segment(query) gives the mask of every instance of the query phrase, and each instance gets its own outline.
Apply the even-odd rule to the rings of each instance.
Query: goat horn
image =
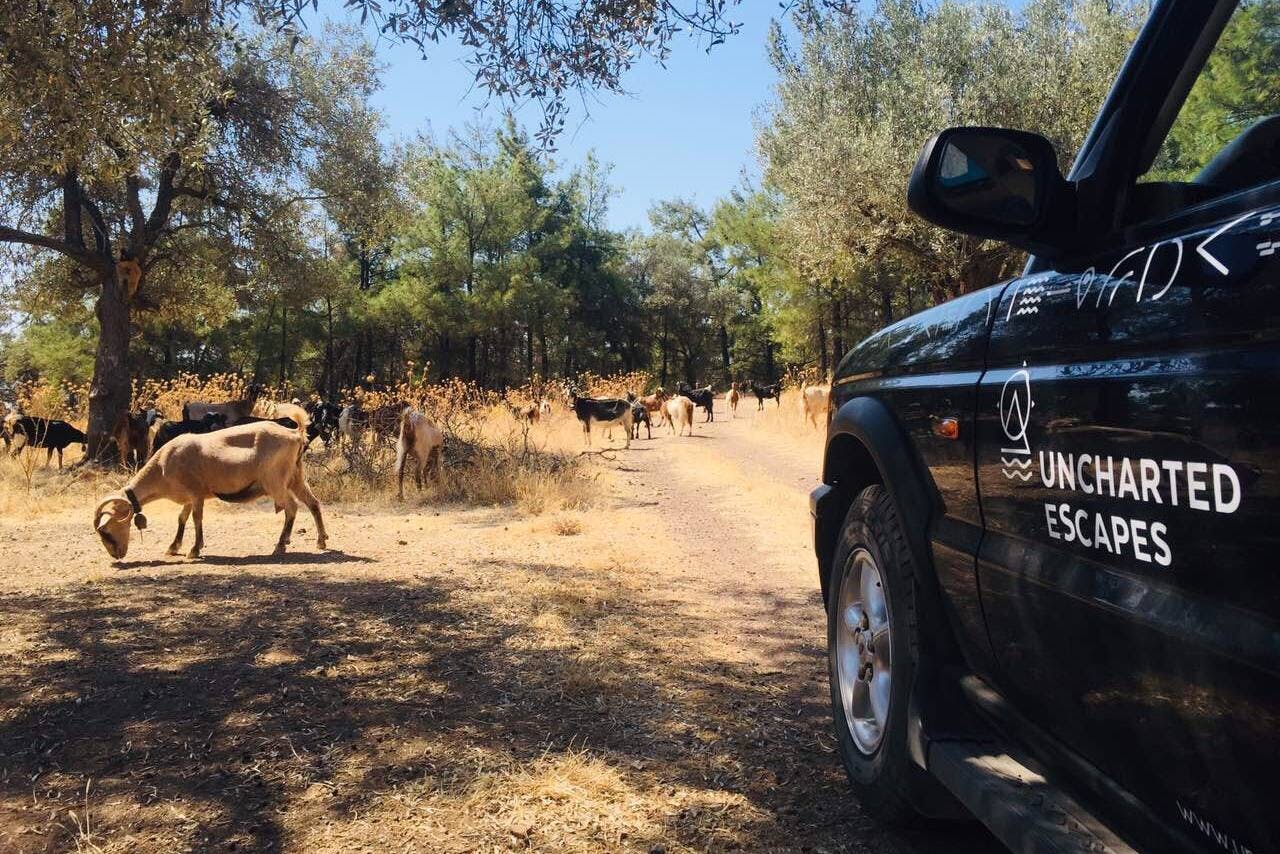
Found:
[[[124,496],[114,495],[105,498],[100,502],[95,511],[95,519],[100,519],[102,515],[107,515],[114,519],[125,514],[118,512],[119,504],[125,505],[125,513],[131,514],[132,510]]]

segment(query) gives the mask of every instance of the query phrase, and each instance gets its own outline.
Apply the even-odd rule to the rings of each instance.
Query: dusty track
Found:
[[[176,513],[150,513],[153,532],[122,567],[110,566],[81,515],[0,523],[0,851],[351,850],[742,850],[900,852],[995,850],[981,832],[887,831],[868,820],[848,795],[829,735],[821,606],[809,548],[805,493],[817,473],[817,442],[768,431],[747,405],[738,419],[697,424],[694,437],[672,438],[662,429],[598,466],[603,506],[589,513],[519,520],[503,509],[329,507],[332,552],[314,554],[310,532],[296,534],[294,555],[256,558],[272,545],[279,520],[261,509],[217,510],[207,518],[207,560],[190,562],[160,557]]]

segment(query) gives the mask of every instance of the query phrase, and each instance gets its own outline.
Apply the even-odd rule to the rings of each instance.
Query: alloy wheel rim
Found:
[[[840,698],[849,733],[856,747],[865,755],[873,754],[882,741],[888,718],[891,683],[891,628],[881,573],[872,555],[866,549],[858,548],[847,563],[839,590],[835,646]]]

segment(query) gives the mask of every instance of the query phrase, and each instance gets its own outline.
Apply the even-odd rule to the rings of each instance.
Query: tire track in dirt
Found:
[[[792,791],[773,805],[786,814],[785,802],[805,804],[801,816],[777,816],[785,826],[808,813],[828,826],[833,850],[893,852],[997,852],[1005,850],[978,826],[951,829],[945,839],[936,833],[886,829],[865,815],[849,793],[830,733],[825,648],[825,619],[812,547],[807,494],[820,479],[820,444],[815,437],[788,435],[755,422],[750,413],[743,417],[696,424],[693,437],[671,437],[663,427],[661,437],[632,443],[633,452],[624,452],[617,474],[627,503],[642,495],[655,502],[654,535],[667,537],[684,556],[680,570],[665,573],[671,602],[717,626],[721,657],[747,663],[793,705],[798,741],[818,744],[817,762],[807,780],[791,779]],[[744,762],[760,761],[757,751],[744,745]]]

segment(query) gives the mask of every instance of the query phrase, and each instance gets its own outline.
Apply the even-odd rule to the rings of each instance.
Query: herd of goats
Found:
[[[198,558],[203,547],[203,505],[211,497],[235,504],[269,496],[285,521],[275,551],[282,554],[288,545],[299,503],[306,506],[315,521],[318,549],[325,549],[326,535],[321,508],[307,482],[303,465],[304,452],[318,437],[329,447],[347,440],[355,444],[366,431],[395,440],[395,471],[400,499],[407,463],[420,489],[425,475],[441,476],[444,433],[425,413],[411,406],[387,405],[367,410],[357,403],[341,406],[325,400],[278,402],[263,399],[261,386],[253,384],[242,399],[224,402],[188,401],[179,420],[165,420],[153,409],[121,415],[112,434],[121,462],[135,471],[122,489],[105,497],[94,510],[94,527],[110,557],[119,561],[127,555],[131,527],[147,528],[143,505],[163,498],[181,506],[176,533],[167,553],[179,555],[188,518],[193,521],[195,540],[187,556]],[[565,384],[563,399],[581,424],[588,446],[593,425],[623,428],[628,449],[643,425],[650,439],[655,421],[677,435],[692,434],[695,408],[705,410],[705,421],[714,421],[716,394],[710,386],[694,388],[682,383],[673,394],[661,388],[646,396],[628,395],[624,398],[589,398],[572,384]],[[87,444],[87,435],[66,421],[25,415],[12,408],[3,418],[3,440],[12,456],[27,448],[46,448],[46,467],[56,452],[61,470],[64,450],[71,444]],[[826,418],[830,391],[829,385],[809,385],[800,390],[806,418],[816,426]],[[544,397],[534,403],[511,409],[516,417],[533,423],[553,412],[552,398]],[[780,406],[782,383],[746,385],[761,410],[770,398]],[[744,393],[734,382],[722,397],[735,413]]]

